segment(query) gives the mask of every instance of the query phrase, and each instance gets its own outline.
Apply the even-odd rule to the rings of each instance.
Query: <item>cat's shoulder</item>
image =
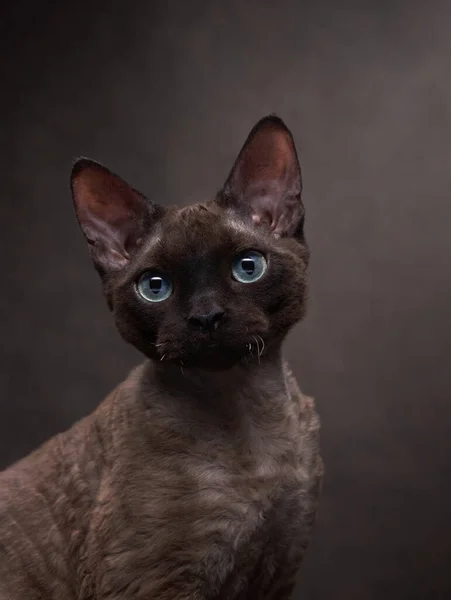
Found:
[[[319,416],[316,407],[315,399],[311,396],[307,395],[302,392],[296,379],[287,361],[284,361],[284,374],[288,393],[296,408],[298,415],[301,420],[309,425],[309,428],[318,429],[320,425]]]

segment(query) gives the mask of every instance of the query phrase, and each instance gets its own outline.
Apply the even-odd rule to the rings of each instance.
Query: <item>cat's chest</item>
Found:
[[[199,442],[181,452],[170,453],[161,453],[158,465],[152,465],[148,481],[154,480],[166,497],[168,505],[158,507],[164,511],[171,502],[181,507],[179,518],[184,521],[191,510],[193,518],[217,520],[217,512],[229,516],[230,524],[243,520],[248,524],[268,510],[285,490],[301,490],[305,479],[298,439],[282,434],[278,440],[253,432],[251,436],[247,435],[244,442],[231,440]],[[151,501],[150,510],[155,505]]]
[[[145,524],[150,545],[155,538],[155,531],[162,530],[166,539],[195,540],[193,551],[197,549],[200,557],[212,549],[232,553],[252,539],[254,544],[264,544],[270,528],[282,535],[286,527],[287,511],[278,511],[275,507],[289,507],[292,524],[296,521],[302,510],[302,494],[305,487],[305,475],[302,465],[296,456],[294,444],[293,451],[288,453],[260,452],[257,457],[248,450],[236,451],[235,455],[229,450],[226,455],[219,453],[208,447],[170,457],[161,455],[155,462],[145,478],[141,478],[135,493],[132,512],[142,528]]]
[[[213,539],[227,552],[248,555],[251,551],[258,554],[273,543],[277,543],[292,536],[296,523],[302,520],[302,496],[305,485],[301,465],[286,465],[281,461],[266,459],[255,465],[250,469],[243,469],[239,472],[221,471],[217,465],[203,466],[198,495],[193,504],[199,509],[197,520],[193,520],[193,528],[200,532],[204,529],[205,534],[204,541],[207,546]]]
[[[127,581],[139,583],[139,591],[148,590],[154,597],[165,598],[163,582],[171,580],[172,585],[194,590],[202,589],[206,598],[235,598],[238,590],[260,570],[267,571],[266,556],[275,562],[281,548],[285,549],[302,533],[303,503],[308,482],[296,441],[287,437],[283,446],[273,446],[267,441],[265,450],[260,439],[259,451],[255,452],[255,444],[230,444],[226,447],[220,444],[194,443],[183,451],[176,445],[171,449],[156,442],[147,462],[132,455],[130,462],[123,462],[119,471],[112,474],[105,488],[105,502],[95,528],[98,548],[106,558],[102,562],[102,589],[116,589],[127,573]],[[134,597],[138,590],[131,582],[126,589]],[[216,590],[230,590],[217,597]]]

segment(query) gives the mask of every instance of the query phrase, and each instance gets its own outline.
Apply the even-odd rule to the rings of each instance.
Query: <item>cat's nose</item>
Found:
[[[206,332],[213,331],[217,329],[219,325],[225,314],[225,311],[221,309],[214,309],[207,313],[197,314],[191,314],[188,319],[189,323],[201,329]]]

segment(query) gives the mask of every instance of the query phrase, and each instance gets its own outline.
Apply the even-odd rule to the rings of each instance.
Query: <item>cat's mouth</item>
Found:
[[[159,359],[162,362],[167,362],[179,364],[183,367],[191,367],[208,369],[209,370],[223,370],[232,367],[239,362],[245,360],[251,360],[254,356],[258,356],[263,346],[263,342],[258,346],[250,342],[242,342],[237,344],[233,344],[217,339],[210,339],[207,340],[190,340],[184,344],[162,344]]]
[[[223,344],[218,341],[209,341],[211,342],[201,344],[195,349],[193,349],[181,358],[184,364],[188,367],[190,366],[212,370],[221,370],[230,368],[238,362],[242,357],[244,350],[243,350]]]

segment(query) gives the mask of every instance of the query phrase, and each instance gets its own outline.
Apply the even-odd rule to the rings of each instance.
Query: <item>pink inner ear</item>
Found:
[[[266,181],[284,181],[292,170],[293,148],[290,140],[284,132],[267,131],[263,130],[256,134],[249,146],[245,148],[243,154],[235,172],[236,182],[244,192],[246,187],[257,183],[261,184]]]
[[[253,222],[257,225],[265,225],[278,235],[291,235],[296,230],[302,216],[303,208],[300,197],[302,185],[300,168],[293,139],[289,131],[279,119],[270,117],[259,122],[249,136],[236,162],[226,185],[227,189],[235,198],[237,203],[247,204],[251,210]]]
[[[136,192],[122,180],[109,172],[94,168],[87,168],[76,176],[73,181],[73,188],[77,207],[84,216],[110,227],[119,227],[127,220],[133,218],[133,207],[136,207]]]
[[[149,225],[151,213],[155,209],[148,200],[119,177],[109,171],[104,167],[87,159],[83,159],[75,165],[72,180],[72,192],[77,215],[81,227],[90,245],[93,258],[100,270],[115,270],[124,266],[129,259],[129,255],[139,244],[147,225]]]

